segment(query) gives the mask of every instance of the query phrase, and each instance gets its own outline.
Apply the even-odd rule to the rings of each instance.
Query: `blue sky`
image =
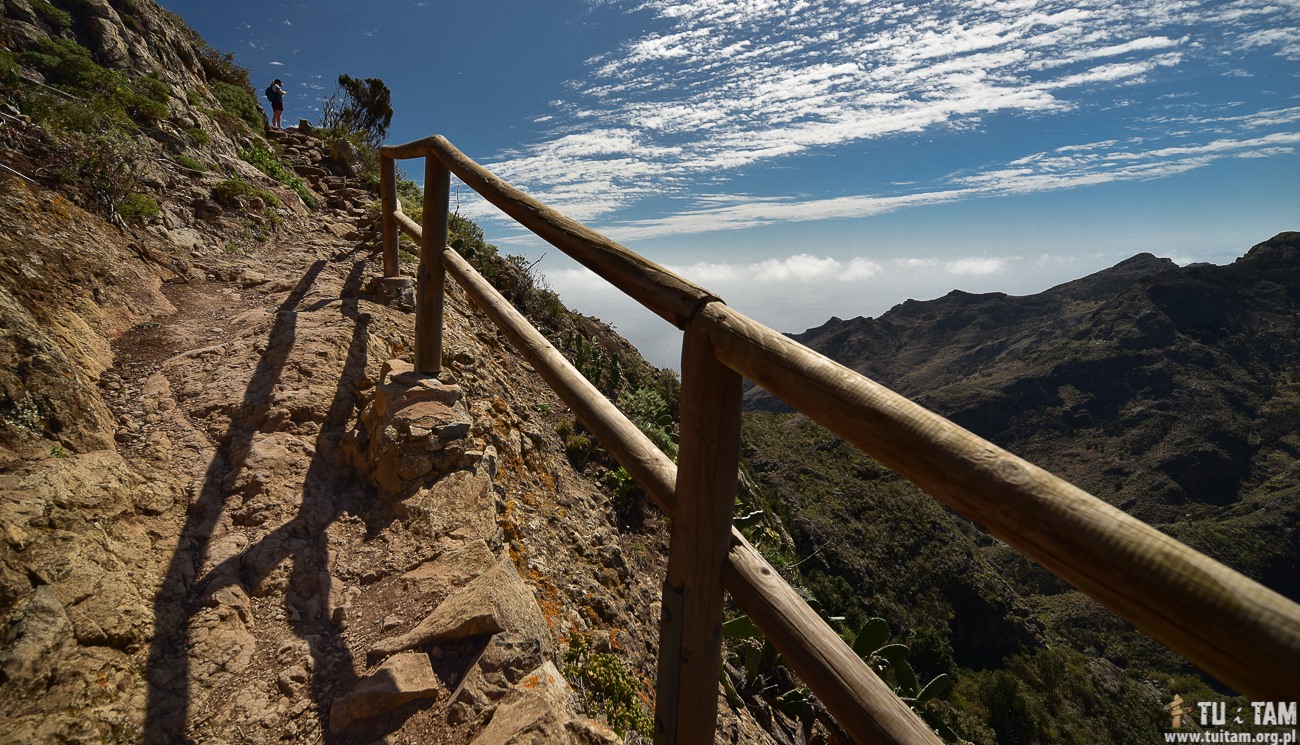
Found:
[[[479,3],[377,0],[363,10],[346,1],[163,0],[217,48],[233,52],[259,83],[281,77],[289,87],[285,122],[314,118],[339,73],[382,78],[393,91],[392,143],[440,132],[470,156],[536,197],[719,293],[728,303],[781,331],[800,331],[834,317],[876,316],[908,298],[929,299],[951,291],[1033,293],[1147,251],[1179,261],[1229,262],[1255,243],[1300,224],[1300,0],[1082,0],[991,0],[888,2],[865,0],[588,0]],[[675,365],[680,336],[460,188],[459,204],[505,252],[527,255],[571,307],[612,322],[658,365]]]

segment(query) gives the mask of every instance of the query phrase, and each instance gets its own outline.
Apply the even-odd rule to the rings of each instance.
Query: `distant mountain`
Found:
[[[1035,462],[1151,523],[1175,522],[1234,504],[1275,478],[1296,480],[1293,465],[1300,447],[1300,232],[1286,232],[1260,244],[1229,266],[1180,266],[1144,253],[1105,270],[1028,297],[955,292],[930,302],[908,300],[876,319],[832,320],[793,338],[940,413],[976,433]],[[745,394],[749,409],[789,410],[756,387]],[[1294,574],[1280,578],[1293,596],[1298,589]]]
[[[1181,266],[1145,253],[1094,274],[1027,297],[956,292],[930,302],[906,301],[877,318],[834,319],[792,337],[1053,472],[1292,598],[1300,598],[1300,271],[1300,232],[1286,232],[1258,245],[1229,266]],[[778,518],[790,558],[777,564],[820,602],[825,611],[854,625],[881,615],[908,640],[918,674],[953,673],[958,687],[943,707],[944,719],[974,742],[1071,742],[1071,733],[1088,731],[1093,742],[1149,742],[1167,723],[1159,708],[1176,693],[1202,702],[1216,697],[1188,663],[840,440],[756,387],[748,389],[742,453],[757,507]]]

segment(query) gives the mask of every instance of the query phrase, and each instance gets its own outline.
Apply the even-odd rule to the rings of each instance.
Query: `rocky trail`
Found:
[[[653,668],[658,585],[664,553],[662,531],[618,532],[613,511],[595,483],[573,469],[553,432],[567,410],[454,289],[449,292],[444,372],[438,380],[410,372],[411,314],[378,301],[374,281],[380,273],[372,196],[319,168],[319,144],[308,134],[284,132],[275,136],[323,203],[322,210],[288,218],[249,249],[196,252],[188,275],[163,284],[152,316],[118,337],[98,385],[115,421],[115,448],[52,455],[38,464],[0,472],[0,523],[5,532],[4,590],[17,618],[1,659],[0,742],[307,743],[613,742],[619,736],[589,715],[557,666],[564,643],[579,634],[598,650],[620,654],[648,692]],[[724,716],[724,729],[753,730]]]

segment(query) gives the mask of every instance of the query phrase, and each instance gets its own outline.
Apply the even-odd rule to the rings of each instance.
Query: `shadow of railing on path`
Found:
[[[316,703],[324,742],[340,742],[328,729],[329,701],[356,683],[352,657],[332,619],[320,611],[328,607],[330,573],[323,534],[340,514],[353,511],[369,523],[376,517],[361,498],[369,488],[340,465],[339,446],[346,433],[356,400],[356,381],[363,378],[368,359],[366,328],[371,318],[358,310],[358,299],[365,263],[357,260],[340,293],[342,315],[353,322],[352,334],[335,391],[314,443],[313,454],[304,479],[300,508],[293,518],[202,575],[197,576],[227,503],[227,490],[241,466],[228,466],[252,445],[295,344],[298,308],[326,264],[319,260],[310,267],[277,310],[266,348],[248,384],[242,404],[244,412],[262,412],[251,421],[236,417],[220,442],[203,478],[201,490],[187,517],[180,541],[154,604],[156,630],[148,659],[148,696],[144,742],[148,745],[188,743],[187,728],[193,718],[189,650],[191,644],[190,625],[196,614],[222,589],[237,584],[248,590],[256,589],[284,559],[292,560],[285,598],[308,598],[316,605],[314,612],[300,612],[288,622],[296,636],[308,644],[312,660],[309,692]],[[257,553],[255,567],[243,559]],[[332,301],[301,310],[316,310]]]

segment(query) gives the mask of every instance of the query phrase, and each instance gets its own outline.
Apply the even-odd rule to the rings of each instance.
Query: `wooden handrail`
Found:
[[[401,159],[420,157],[436,158],[463,182],[515,220],[590,269],[656,314],[680,328],[706,303],[718,299],[715,295],[540,202],[507,183],[463,154],[441,136],[434,136],[402,145],[381,147],[381,157]]]
[[[715,295],[532,199],[469,159],[443,138],[436,136],[380,150],[386,174],[394,158],[424,157],[449,171],[512,217],[678,327],[688,330],[685,349],[702,362],[683,369],[684,409],[687,390],[695,390],[692,406],[705,405],[718,388],[687,377],[705,369],[704,377],[723,381],[711,359],[754,381],[830,429],[1236,689],[1259,700],[1284,700],[1293,694],[1293,672],[1300,667],[1300,606],[1047,472],[995,446],[930,411],[727,307]],[[712,555],[720,540],[728,544],[721,582],[850,735],[864,742],[939,742],[936,736],[794,592],[736,529],[721,530],[685,533],[692,544],[699,535],[701,555]],[[679,483],[677,467],[453,250],[444,248],[436,259],[430,245],[428,261],[444,266],[666,514],[677,516],[683,498],[695,500],[695,482],[705,495],[727,487],[716,467]],[[426,189],[425,227],[415,224],[385,197],[385,267],[395,266],[396,230],[422,241],[431,219]],[[666,582],[664,628],[681,644],[681,628],[671,628],[668,609],[675,585]],[[693,728],[681,741],[706,741],[710,726]],[[678,733],[657,731],[657,740],[675,741]],[[704,514],[698,502],[681,514]],[[729,403],[716,416],[732,418]]]
[[[888,389],[721,304],[710,304],[695,321],[708,329],[722,361],[914,483],[1226,683],[1259,700],[1283,700],[1295,695],[1296,670],[1300,670],[1300,605],[1187,546],[1063,480],[998,447]]]
[[[722,583],[738,604],[765,632],[772,643],[823,702],[843,728],[861,742],[937,744],[941,742],[813,609],[790,587],[738,530],[732,528]],[[668,516],[676,516],[677,466],[587,380],[536,328],[454,250],[446,248],[440,256],[444,267],[548,384],[571,407],[579,421],[596,435],[609,451]],[[400,213],[396,221],[413,239],[421,239],[421,227]]]

